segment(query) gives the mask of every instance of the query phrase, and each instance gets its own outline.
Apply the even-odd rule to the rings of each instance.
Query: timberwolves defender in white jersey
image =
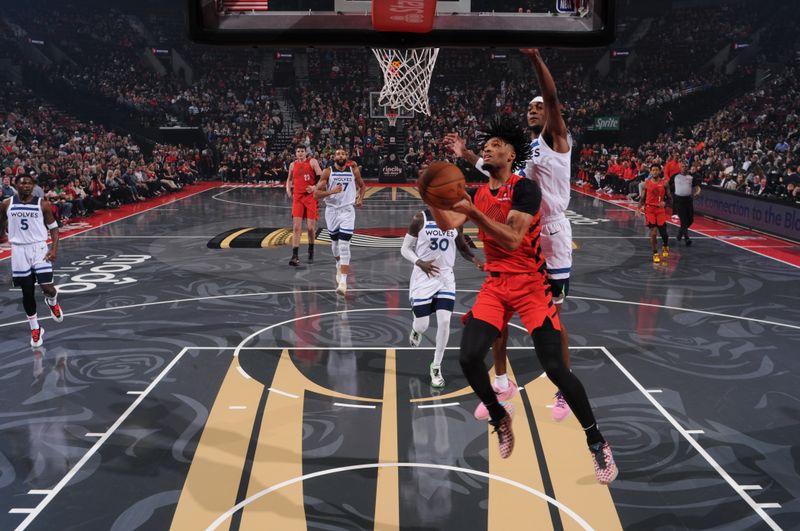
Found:
[[[526,162],[526,167],[520,174],[538,183],[542,192],[541,215],[541,248],[547,264],[547,270],[553,289],[553,302],[560,305],[567,294],[572,262],[572,237],[571,226],[565,215],[570,199],[570,187],[572,144],[570,136],[567,140],[568,150],[564,153],[556,151],[549,146],[544,136],[540,133],[531,143],[532,158]],[[531,103],[532,107],[542,103],[542,97],[537,97]]]
[[[31,347],[40,347],[43,343],[44,330],[39,326],[35,298],[35,285],[37,281],[44,293],[54,321],[61,322],[64,318],[57,300],[57,291],[53,283],[53,272],[52,263],[56,259],[58,243],[58,225],[52,212],[50,203],[44,199],[32,197],[34,182],[32,177],[24,175],[16,179],[18,195],[3,201],[0,207],[0,234],[7,228],[11,250],[11,261],[13,284],[21,289],[23,296],[23,304],[31,329]],[[47,241],[49,236],[52,240],[52,245],[48,248]]]
[[[416,214],[413,218],[405,237],[401,251],[402,256],[414,264],[409,285],[409,298],[414,316],[409,341],[412,347],[419,346],[423,334],[429,326],[430,315],[435,312],[437,319],[437,331],[434,358],[430,366],[431,386],[435,388],[444,387],[445,382],[441,372],[441,363],[450,334],[450,321],[455,302],[456,289],[455,278],[453,270],[456,248],[463,257],[482,270],[483,265],[473,254],[466,241],[460,228],[443,231],[437,225],[429,211],[425,210]]]
[[[336,261],[336,272],[337,294],[345,296],[347,287],[347,277],[349,273],[351,256],[350,243],[355,227],[355,207],[362,205],[365,186],[361,178],[359,168],[352,162],[348,163],[348,153],[340,147],[334,154],[334,165],[324,170],[322,176],[316,186],[314,194],[316,199],[324,198],[326,206],[325,217],[332,244],[332,251]]]

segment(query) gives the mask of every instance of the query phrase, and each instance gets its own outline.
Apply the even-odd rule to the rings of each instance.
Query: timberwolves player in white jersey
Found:
[[[532,158],[526,162],[525,169],[519,174],[537,182],[542,192],[541,215],[541,248],[547,264],[547,269],[554,303],[560,307],[568,293],[572,261],[572,237],[571,226],[565,215],[570,199],[571,158],[572,142],[562,115],[554,81],[537,49],[522,49],[523,53],[531,59],[538,79],[542,96],[533,97],[528,107],[527,120],[531,133]],[[517,385],[506,377],[506,360],[507,328],[493,345],[493,353],[496,378],[493,386],[498,393],[498,400],[507,401],[516,393]],[[464,140],[456,134],[448,134],[445,140],[457,156],[462,157],[483,172],[483,160],[466,148]],[[569,414],[570,409],[559,390],[556,394],[552,415],[554,420],[561,421]],[[562,352],[567,368],[571,367],[568,346],[568,336],[562,319]],[[488,413],[480,403],[475,415],[480,418],[488,418]]]
[[[449,337],[451,316],[454,308],[456,291],[455,278],[453,270],[456,247],[463,257],[482,270],[483,264],[472,252],[463,235],[461,228],[444,231],[439,228],[429,211],[425,210],[418,213],[413,217],[401,249],[402,256],[414,265],[409,286],[409,297],[414,316],[409,341],[412,347],[419,346],[423,334],[429,326],[430,315],[435,312],[437,319],[437,331],[434,358],[430,366],[431,387],[442,388],[446,384],[441,372],[441,363]]]
[[[45,300],[50,309],[53,320],[60,323],[64,318],[57,300],[57,291],[53,283],[53,271],[52,264],[56,259],[59,235],[58,226],[48,201],[33,197],[32,192],[35,183],[32,177],[24,175],[17,178],[16,184],[18,195],[4,200],[0,206],[0,234],[5,230],[6,221],[11,248],[12,277],[14,285],[22,289],[23,304],[31,329],[31,347],[42,347],[44,330],[39,326],[36,308],[35,293],[35,283],[38,282],[45,295]],[[48,250],[48,230],[52,243]]]
[[[331,238],[332,251],[336,261],[336,272],[337,294],[345,296],[347,288],[347,276],[350,271],[350,262],[351,256],[350,243],[355,227],[355,206],[361,207],[366,188],[360,174],[360,170],[354,162],[348,162],[348,154],[342,147],[334,152],[334,165],[324,170],[313,195],[317,199],[324,198],[326,205],[325,217],[327,228]]]

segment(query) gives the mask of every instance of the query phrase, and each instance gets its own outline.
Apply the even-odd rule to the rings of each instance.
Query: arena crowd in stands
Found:
[[[18,175],[32,175],[36,181],[35,195],[46,198],[53,204],[55,217],[61,225],[73,218],[88,216],[97,209],[114,208],[122,204],[136,202],[179,190],[202,176],[201,169],[210,167],[204,163],[199,150],[163,145],[156,146],[147,158],[130,137],[118,135],[97,124],[82,122],[52,108],[28,91],[6,84],[0,92],[1,157],[2,177],[0,200],[15,194],[14,181]]]

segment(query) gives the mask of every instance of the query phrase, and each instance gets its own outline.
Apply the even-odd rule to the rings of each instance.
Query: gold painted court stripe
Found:
[[[397,199],[397,187],[392,187],[391,198],[392,201],[396,201]]]
[[[236,498],[257,409],[264,389],[263,385],[254,380],[246,380],[237,372],[238,360],[233,359],[220,388],[206,423],[187,475],[171,525],[171,530],[180,531],[188,529],[204,529],[220,515],[236,504]],[[243,410],[229,410],[231,404],[248,407]]]
[[[267,248],[272,247],[277,235],[286,229],[275,229],[277,230],[270,231],[261,241],[259,246],[262,248]]]
[[[273,387],[298,395],[297,399],[273,392],[268,395],[258,439],[258,446],[255,453],[247,493],[249,497],[270,486],[303,475],[302,458],[303,396],[304,378],[296,369],[287,350],[283,350],[272,383]],[[287,531],[307,530],[303,494],[303,482],[298,482],[281,489],[276,493],[259,498],[246,506],[243,510],[240,530],[265,529]]]
[[[531,487],[541,492],[545,492],[540,469],[536,455],[530,425],[519,392],[512,400],[515,412],[512,425],[515,437],[515,446],[512,455],[507,459],[502,459],[499,454],[496,434],[491,433],[493,428],[489,426],[488,435],[489,473],[511,479]],[[547,502],[522,490],[500,482],[490,482],[489,487],[488,520],[488,531],[497,531],[513,528],[518,528],[521,524],[530,525],[537,529],[549,529],[552,521]],[[507,373],[512,380],[516,381],[509,360],[507,364]]]
[[[386,187],[382,186],[378,186],[376,187],[368,187],[367,191],[365,193],[364,198],[367,199],[372,197],[372,196],[385,189]]]
[[[474,392],[471,387],[465,387],[456,391],[438,396],[424,397],[417,398],[409,400],[409,402],[414,403],[422,403],[436,401],[440,401],[444,402],[451,399],[467,395],[474,396]]]
[[[220,249],[225,249],[230,248],[230,244],[232,243],[234,239],[243,234],[251,231],[255,230],[255,227],[249,227],[237,231],[226,237],[220,244]]]
[[[380,433],[379,463],[398,463],[397,395],[396,380],[396,349],[387,349],[385,357],[383,399]],[[400,518],[399,513],[399,472],[397,467],[378,468],[376,493],[375,522],[375,529],[383,531],[399,531]]]
[[[552,404],[552,399],[556,390],[555,386],[546,378],[538,378],[525,386],[536,420],[556,499],[575,511],[596,530],[621,530],[622,526],[608,488],[597,483],[594,474],[592,462],[586,444],[584,434],[573,413],[562,422],[552,421],[552,411],[545,406]],[[562,512],[561,517],[565,530],[581,529],[568,515]]]

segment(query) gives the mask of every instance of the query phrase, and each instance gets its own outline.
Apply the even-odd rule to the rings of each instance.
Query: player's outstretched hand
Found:
[[[334,188],[330,189],[333,194],[337,194],[343,191],[343,188],[341,184],[337,184]]]
[[[484,263],[478,258],[477,257],[473,258],[473,263],[476,267],[477,269],[481,271],[485,271],[485,267]]]
[[[440,272],[437,266],[433,265],[434,260],[426,261],[420,259],[416,263],[417,266],[424,271],[429,278],[435,276]]]
[[[464,139],[460,137],[459,133],[449,133],[445,135],[444,141],[445,145],[448,149],[452,150],[455,155],[459,157],[463,157],[466,150],[466,144]]]
[[[315,193],[314,192],[316,188],[315,187],[315,186],[308,186],[306,189],[306,193],[309,194]]]

